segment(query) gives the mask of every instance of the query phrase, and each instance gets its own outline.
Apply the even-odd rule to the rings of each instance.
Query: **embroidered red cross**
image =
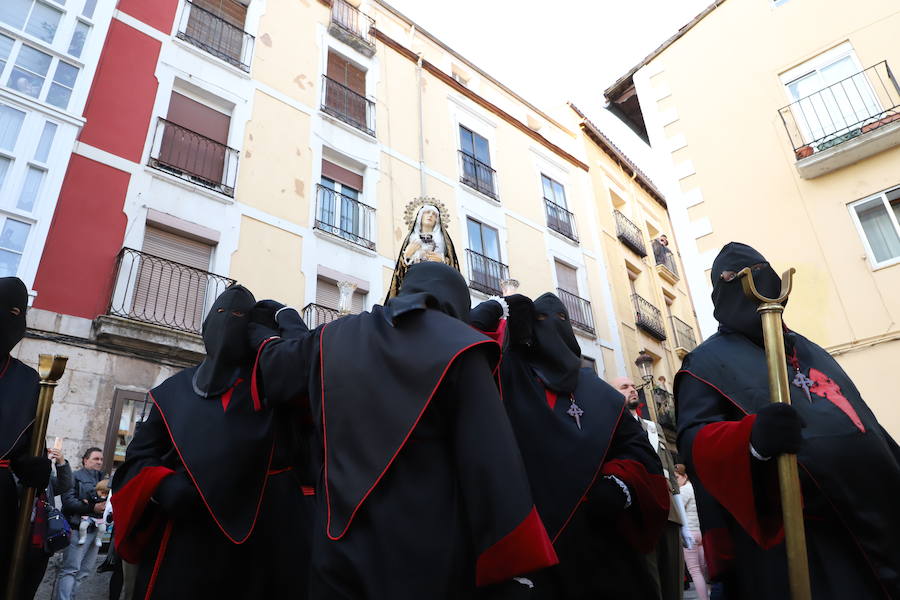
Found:
[[[810,387],[810,392],[819,396],[827,399],[844,412],[859,430],[864,433],[866,430],[854,408],[842,393],[841,389],[833,380],[823,373],[812,367],[808,375],[814,384]]]

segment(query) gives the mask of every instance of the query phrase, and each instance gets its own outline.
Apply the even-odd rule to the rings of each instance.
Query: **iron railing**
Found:
[[[652,245],[655,261],[657,265],[661,265],[668,269],[675,277],[678,277],[678,273],[677,262],[673,252],[668,247],[663,245],[657,240],[653,240]]]
[[[501,281],[509,278],[509,267],[504,263],[467,249],[469,273],[469,284],[470,288],[492,295],[503,295]]]
[[[614,211],[616,223],[617,236],[620,241],[640,256],[644,258],[647,254],[641,229],[618,210]]]
[[[216,191],[228,196],[233,196],[236,180],[239,151],[165,119],[159,117],[154,136],[148,165],[191,182]]]
[[[344,0],[333,0],[332,4],[331,23],[339,27],[345,32],[363,42],[373,50],[375,45],[374,33],[375,20]]]
[[[672,315],[671,320],[672,329],[674,333],[676,347],[680,347],[690,351],[696,348],[697,344],[692,327],[683,321]]]
[[[212,305],[217,296],[229,286],[236,282],[232,279],[126,247],[118,253],[114,282],[107,313],[111,315],[191,333],[199,334],[207,311]]]
[[[370,100],[328,76],[323,76],[323,95],[321,107],[322,111],[334,117],[371,136],[375,136],[375,103]]]
[[[594,324],[590,301],[580,297],[575,294],[561,288],[557,288],[559,297],[569,313],[569,318],[572,325],[592,335],[595,333]]]
[[[661,311],[641,296],[635,293],[632,298],[636,314],[636,325],[653,337],[661,341],[666,339],[665,328]]]
[[[496,171],[489,165],[482,162],[473,156],[459,149],[460,168],[461,170],[460,181],[466,185],[494,199],[498,198],[496,187]]]
[[[314,303],[309,303],[303,310],[303,320],[309,329],[313,329],[321,325],[332,322],[341,316],[338,310]]]
[[[575,226],[574,214],[566,209],[545,198],[545,205],[548,227],[553,230],[576,242],[578,241],[577,232]]]
[[[780,109],[779,113],[791,141],[797,161],[900,120],[900,87],[885,60],[794,102]]]
[[[317,183],[317,196],[316,215],[314,227],[363,247],[371,250],[375,250],[375,243],[372,239],[375,231],[375,209],[355,199]]]
[[[254,43],[254,37],[243,30],[243,24],[233,24],[220,15],[199,6],[190,1],[186,0],[178,30],[177,37],[244,71],[249,72]]]

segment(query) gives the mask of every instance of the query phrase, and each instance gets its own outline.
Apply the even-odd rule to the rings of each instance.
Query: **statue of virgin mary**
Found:
[[[430,199],[418,199],[407,206],[405,220],[410,229],[400,250],[387,297],[389,299],[397,294],[401,283],[410,265],[426,261],[442,262],[460,270],[454,246],[447,230],[448,212],[441,202]]]

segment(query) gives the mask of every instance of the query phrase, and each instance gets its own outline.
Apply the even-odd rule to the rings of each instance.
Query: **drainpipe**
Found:
[[[416,77],[418,109],[419,141],[419,163],[420,185],[420,197],[426,197],[426,181],[425,170],[424,147],[424,121],[423,108],[422,87],[423,55],[419,51],[416,66]],[[415,34],[415,25],[413,25],[411,32],[414,37]]]

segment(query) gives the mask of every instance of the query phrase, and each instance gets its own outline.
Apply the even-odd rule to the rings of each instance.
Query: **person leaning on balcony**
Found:
[[[785,347],[792,404],[770,403],[762,327],[756,304],[744,295],[738,272],[749,266],[759,292],[769,297],[779,297],[781,280],[760,252],[736,241],[724,246],[712,264],[713,303],[720,330],[687,355],[675,380],[679,448],[694,487],[700,519],[705,555],[712,579],[724,581],[728,599],[789,598],[789,591],[775,456],[788,452],[798,456],[812,597],[816,600],[856,598],[900,598],[900,511],[896,508],[900,490],[900,448],[876,419],[848,375],[823,348],[785,327]]]
[[[50,460],[45,457],[30,457],[28,450],[30,445],[32,426],[36,412],[39,387],[39,376],[35,370],[11,356],[11,350],[23,339],[26,329],[26,313],[28,301],[27,288],[21,280],[15,277],[0,278],[0,590],[5,590],[16,525],[19,498],[15,478],[25,485],[41,490],[47,487],[51,472]]]
[[[500,372],[505,407],[523,457],[537,506],[560,559],[560,565],[532,575],[536,599],[609,598],[643,600],[656,597],[654,584],[646,575],[644,555],[655,547],[665,524],[669,499],[660,461],[637,422],[627,416],[623,397],[588,368],[582,368],[580,348],[572,328],[567,308],[557,296],[548,292],[533,302],[522,294],[488,300],[472,310],[472,325],[501,341],[504,349]]]
[[[466,324],[470,305],[469,289],[460,273],[444,263],[424,262],[410,266],[395,297],[368,312],[347,316],[309,332],[296,310],[278,311],[278,332],[260,328],[251,334],[254,347],[259,347],[261,383],[270,396],[309,397],[316,434],[318,484],[310,597],[315,600],[363,598],[399,600],[453,600],[476,597],[476,586],[485,594],[528,593],[527,583],[513,578],[556,563],[556,555],[532,500],[525,470],[493,376],[499,357],[498,345]]]
[[[117,551],[126,562],[138,564],[133,597],[142,599],[219,598],[305,598],[309,532],[312,491],[304,477],[304,451],[295,435],[296,409],[292,402],[271,405],[252,375],[255,356],[246,343],[249,321],[267,313],[263,300],[261,311],[248,289],[233,284],[218,297],[204,320],[202,334],[207,354],[200,366],[182,370],[149,392],[153,406],[147,419],[138,428],[113,481],[115,516],[114,538]]]

